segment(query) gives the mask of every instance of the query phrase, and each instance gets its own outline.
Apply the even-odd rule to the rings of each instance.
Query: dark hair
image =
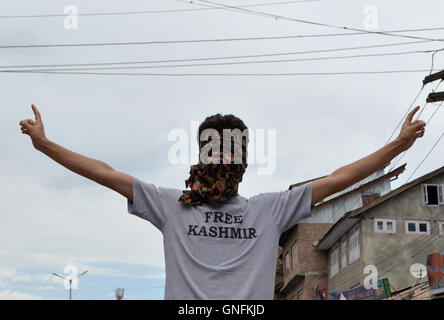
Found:
[[[199,148],[201,148],[201,143],[200,138],[203,131],[207,129],[212,129],[217,130],[221,137],[223,136],[223,130],[226,129],[234,130],[235,129],[239,129],[243,133],[246,129],[246,135],[241,139],[246,143],[242,148],[242,154],[243,162],[246,163],[246,159],[248,139],[248,128],[241,119],[231,114],[223,115],[219,113],[208,117],[200,124],[198,131],[198,135],[197,140],[198,140]]]
[[[243,132],[247,127],[241,119],[231,114],[225,115],[219,113],[208,117],[200,124],[198,132],[198,142],[202,132],[206,129],[214,129],[218,131],[221,136],[223,133],[223,129],[238,129]]]

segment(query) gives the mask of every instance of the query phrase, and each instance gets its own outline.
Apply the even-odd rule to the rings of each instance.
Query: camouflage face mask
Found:
[[[231,152],[231,160],[229,155],[216,152],[209,157],[209,164],[204,164],[199,160],[198,164],[191,166],[189,179],[185,180],[186,187],[192,190],[184,190],[183,195],[178,199],[185,204],[194,206],[206,203],[210,200],[225,201],[237,195],[238,191],[238,186],[241,181],[247,165],[246,160],[246,142],[244,141],[240,144],[232,141]],[[235,163],[235,155],[242,154],[242,164]],[[245,152],[241,151],[244,147]],[[211,140],[208,144],[211,146]],[[217,164],[216,160],[220,161]],[[225,164],[223,161],[225,158]]]

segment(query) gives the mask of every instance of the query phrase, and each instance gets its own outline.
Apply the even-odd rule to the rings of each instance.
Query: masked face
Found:
[[[225,201],[236,195],[238,191],[238,186],[241,181],[247,165],[246,160],[246,153],[243,149],[246,151],[246,143],[243,139],[241,144],[231,141],[231,148],[224,148],[231,151],[225,153],[221,147],[219,135],[219,142],[215,138],[201,146],[201,151],[199,164],[191,166],[189,179],[185,181],[186,187],[190,187],[192,190],[184,190],[183,195],[178,199],[185,204],[198,205],[206,203],[210,200]],[[239,161],[239,154],[242,156]]]

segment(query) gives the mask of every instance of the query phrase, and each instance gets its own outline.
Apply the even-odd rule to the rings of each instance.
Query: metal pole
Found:
[[[56,273],[52,273],[53,275],[58,277],[64,279],[64,281],[69,280],[69,284],[70,286],[69,291],[69,300],[72,300],[72,282],[73,278],[69,279]],[[80,278],[80,277],[88,272],[86,269],[84,272],[83,272],[75,278],[76,280]]]

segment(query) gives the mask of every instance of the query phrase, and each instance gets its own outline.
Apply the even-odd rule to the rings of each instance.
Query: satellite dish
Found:
[[[410,274],[411,272],[412,276],[418,279],[422,279],[426,277],[427,276],[427,272],[426,268],[423,264],[419,263],[414,263],[416,264],[411,265],[410,270]]]
[[[115,294],[116,300],[122,300],[124,296],[124,289],[122,288],[118,288],[115,290]]]

